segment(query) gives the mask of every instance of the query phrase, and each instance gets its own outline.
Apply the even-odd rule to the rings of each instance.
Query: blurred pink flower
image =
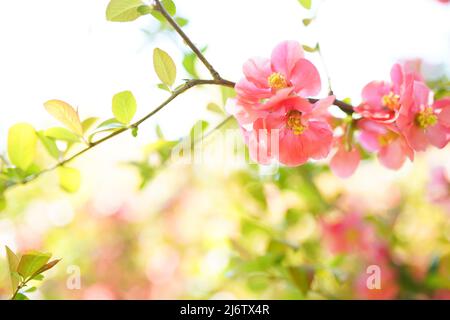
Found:
[[[390,169],[399,169],[408,157],[412,162],[414,158],[414,152],[403,136],[393,124],[386,124],[380,123],[366,119],[362,119],[357,123],[360,130],[359,140],[362,146],[369,152],[378,152],[378,158],[381,164]]]
[[[431,175],[431,179],[428,185],[428,196],[430,201],[444,208],[448,212],[450,213],[450,179],[448,176],[444,167],[437,167],[432,170]]]
[[[308,100],[294,96],[280,103],[276,111],[270,113],[264,118],[259,118],[254,122],[251,130],[242,129],[244,134],[244,138],[249,147],[250,154],[254,160],[260,163],[265,164],[269,163],[271,159],[276,159],[283,164],[290,166],[295,166],[303,164],[310,159],[318,159],[325,158],[330,151],[333,139],[332,129],[323,117],[324,113],[334,100],[333,95],[327,98],[319,101],[312,105]]]
[[[353,145],[351,150],[348,150],[343,142],[339,142],[338,148],[336,152],[333,156],[330,162],[330,168],[334,174],[341,178],[346,178],[351,176],[356,170],[360,162],[360,158],[361,158],[359,150]]]
[[[371,300],[388,300],[397,298],[399,291],[399,286],[397,283],[397,276],[395,270],[386,263],[373,263],[380,268],[380,288],[371,288],[368,284],[369,277],[373,276],[365,272],[359,276],[356,280],[355,285],[355,294],[358,299]]]
[[[354,110],[364,117],[376,121],[387,123],[391,123],[396,120],[406,97],[406,88],[409,82],[413,81],[414,75],[410,73],[406,73],[403,67],[399,64],[395,64],[391,70],[391,82],[381,81],[372,81],[363,88],[362,93],[363,102],[358,106]]]
[[[350,213],[348,214],[344,214],[338,221],[332,222],[322,222],[322,229],[324,240],[330,250],[333,254],[350,253],[369,253],[373,247],[372,247],[375,243],[375,236],[373,230],[370,225],[366,224],[363,220],[361,215],[357,213]]]
[[[413,94],[409,97],[402,110],[397,121],[397,125],[402,132],[413,149],[417,151],[424,151],[429,144],[439,148],[445,147],[450,139],[450,98],[445,98],[437,101],[433,104],[430,104],[430,90],[424,83],[415,81],[412,86]]]

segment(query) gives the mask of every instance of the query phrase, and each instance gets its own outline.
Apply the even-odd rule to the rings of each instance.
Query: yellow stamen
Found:
[[[388,145],[389,144],[394,140],[396,139],[398,135],[394,132],[392,131],[388,131],[387,133],[378,137],[378,141],[380,145],[381,146],[383,147]]]
[[[400,98],[399,95],[395,94],[392,92],[391,91],[388,95],[384,95],[382,98],[382,105],[392,110],[396,110],[399,109],[400,104],[399,103]]]
[[[296,110],[290,110],[287,116],[287,127],[292,130],[295,135],[299,135],[303,133],[305,131],[306,127],[306,126],[302,124],[301,117],[301,112],[300,112]]]
[[[275,72],[268,77],[268,84],[271,88],[276,90],[281,89],[288,87],[288,84],[286,79],[281,73]]]
[[[425,129],[436,124],[438,119],[435,113],[434,112],[432,107],[425,107],[416,117],[416,123],[420,128]]]

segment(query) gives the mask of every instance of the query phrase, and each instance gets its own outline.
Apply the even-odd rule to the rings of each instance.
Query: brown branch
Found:
[[[91,143],[86,147],[68,158],[63,160],[52,166],[35,174],[31,175],[20,181],[9,184],[8,187],[11,187],[15,185],[28,183],[36,179],[43,174],[54,170],[74,160],[86,152],[120,134],[131,129],[136,128],[145,121],[147,120],[157,113],[167,105],[179,95],[196,86],[203,85],[217,85],[230,87],[234,87],[234,83],[227,80],[216,79],[210,80],[195,79],[191,80],[187,80],[184,85],[180,86],[179,88],[172,92],[171,96],[169,97],[156,108],[145,116],[129,126],[118,130],[96,141]]]
[[[209,71],[213,78],[217,80],[223,80],[219,74],[209,62],[202,53],[184,32],[181,28],[177,23],[166,10],[159,0],[154,0],[155,4],[153,9],[160,12],[166,20],[180,36],[189,47]]]

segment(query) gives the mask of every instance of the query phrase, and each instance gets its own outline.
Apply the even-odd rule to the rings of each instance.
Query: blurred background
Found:
[[[60,191],[55,173],[48,173],[29,185],[7,191],[8,206],[0,214],[0,246],[7,245],[19,253],[33,249],[51,252],[63,261],[46,275],[47,280],[28,296],[33,299],[201,299],[267,298],[271,299],[426,298],[450,298],[450,153],[448,148],[418,154],[414,164],[408,163],[399,171],[386,170],[374,158],[364,161],[354,176],[346,180],[337,179],[322,162],[295,168],[280,168],[276,175],[264,176],[256,165],[228,166],[216,161],[205,166],[166,162],[164,149],[155,149],[153,142],[161,138],[154,130],[158,125],[167,140],[175,140],[186,135],[197,120],[202,119],[214,125],[224,117],[208,111],[206,107],[211,102],[223,107],[227,92],[207,87],[192,90],[182,95],[140,128],[138,138],[126,133],[92,150],[73,163],[82,173],[82,189],[74,195]],[[241,65],[251,56],[269,56],[271,49],[280,41],[292,39],[313,47],[319,40],[324,63],[314,53],[307,56],[317,64],[325,80],[327,71],[337,98],[350,98],[358,104],[362,87],[373,79],[388,80],[391,65],[399,60],[413,62],[431,84],[448,76],[450,67],[450,6],[435,0],[340,0],[316,1],[312,11],[304,10],[296,0],[228,0],[176,1],[178,17],[187,18],[185,30],[225,79],[236,81],[241,77]],[[152,51],[156,46],[168,52],[177,63],[179,84],[192,73],[182,64],[189,52],[177,35],[148,15],[132,23],[112,23],[105,20],[106,0],[25,0],[21,1],[1,1],[0,26],[0,89],[2,100],[0,123],[0,150],[4,153],[8,128],[16,122],[28,122],[37,128],[45,128],[55,123],[41,105],[49,99],[62,99],[77,107],[82,118],[96,116],[106,119],[111,117],[111,97],[119,91],[132,90],[139,105],[137,117],[144,116],[168,96],[156,87],[158,80],[153,70]],[[365,287],[366,267],[373,264],[381,265],[383,289],[372,292]],[[3,248],[0,252],[0,299],[11,295]],[[81,287],[75,290],[68,285],[74,269],[80,271]],[[208,74],[198,63],[194,68],[201,78]],[[314,16],[318,15],[307,29],[301,21]]]

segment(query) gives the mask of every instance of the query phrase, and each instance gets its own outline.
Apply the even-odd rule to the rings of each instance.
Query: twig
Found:
[[[154,9],[161,13],[166,20],[181,37],[190,48],[196,55],[209,71],[213,78],[217,80],[221,80],[222,79],[218,72],[214,68],[205,57],[202,53],[184,32],[181,28],[165,9],[159,0],[155,0],[155,4]]]

